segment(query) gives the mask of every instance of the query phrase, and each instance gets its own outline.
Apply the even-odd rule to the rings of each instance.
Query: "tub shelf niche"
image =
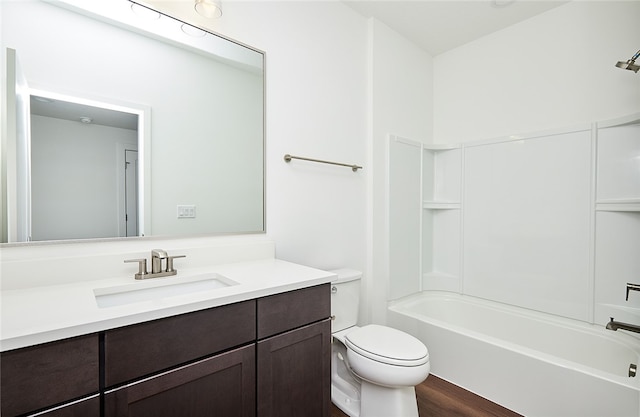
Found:
[[[434,201],[424,201],[423,206],[424,209],[439,210],[460,209],[461,207],[460,202],[454,202]]]
[[[422,174],[422,192],[423,206],[422,217],[422,272],[422,290],[443,290],[459,292],[461,287],[460,274],[461,221],[462,209],[462,148],[458,145],[423,145]]]
[[[618,199],[600,200],[596,201],[596,211],[623,212],[640,212],[640,198],[634,198],[630,199]]]

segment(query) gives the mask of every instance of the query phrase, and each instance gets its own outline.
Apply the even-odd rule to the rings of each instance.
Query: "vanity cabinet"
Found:
[[[0,353],[1,377],[0,382],[1,404],[1,416],[6,417],[26,414],[90,396],[99,392],[99,338],[97,334],[83,336]],[[99,416],[99,403],[92,399],[53,411],[44,415],[51,416],[81,416],[86,417]]]
[[[98,333],[2,353],[2,417],[9,417],[44,411],[43,417],[190,417],[213,416],[236,417],[315,417],[328,417],[330,402],[330,296],[329,283],[288,292],[108,330]]]
[[[331,326],[329,318],[331,310],[329,284],[317,286],[257,299],[258,321],[257,366],[257,405],[259,417],[325,417],[329,416],[330,396],[330,350]]]

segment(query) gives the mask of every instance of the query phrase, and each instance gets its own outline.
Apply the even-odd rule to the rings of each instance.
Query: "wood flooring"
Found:
[[[425,381],[416,387],[416,395],[418,404],[418,408],[420,417],[522,417],[522,416],[486,399],[476,395],[444,380],[430,374]],[[332,404],[330,417],[348,417],[339,408]],[[390,417],[404,417],[402,416],[387,416]]]

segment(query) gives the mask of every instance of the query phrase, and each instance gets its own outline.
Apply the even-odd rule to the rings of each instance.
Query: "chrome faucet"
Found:
[[[152,269],[150,273],[155,274],[159,273],[163,271],[162,265],[164,260],[168,258],[167,252],[161,249],[153,249],[151,252],[151,267]]]
[[[625,330],[633,332],[640,333],[640,326],[626,323],[620,322],[615,321],[613,317],[610,317],[610,322],[606,325],[606,329],[616,331],[619,329]]]
[[[151,252],[151,272],[147,271],[147,258],[125,260],[124,262],[137,262],[139,266],[138,272],[133,277],[138,280],[176,275],[178,270],[174,269],[173,263],[174,259],[187,257],[184,255],[169,256],[166,251],[159,249],[153,249]]]

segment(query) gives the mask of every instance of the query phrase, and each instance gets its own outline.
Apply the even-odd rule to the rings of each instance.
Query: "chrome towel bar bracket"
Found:
[[[362,169],[364,167],[353,164],[348,164],[328,161],[322,160],[303,157],[290,155],[291,154],[285,154],[284,157],[285,162],[289,163],[292,159],[296,159],[308,161],[321,163],[335,165],[350,167],[353,172],[357,172],[358,169]]]

